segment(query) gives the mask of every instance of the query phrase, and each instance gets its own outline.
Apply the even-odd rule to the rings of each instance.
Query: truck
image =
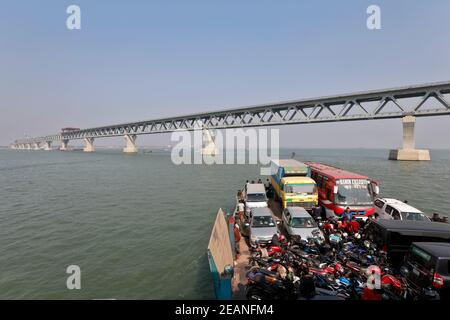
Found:
[[[282,160],[271,160],[271,172],[270,183],[273,189],[275,199],[280,201],[282,209],[286,209],[288,207],[302,207],[310,212],[318,206],[318,195],[316,183],[310,176],[310,168],[305,164],[293,159],[286,159]]]

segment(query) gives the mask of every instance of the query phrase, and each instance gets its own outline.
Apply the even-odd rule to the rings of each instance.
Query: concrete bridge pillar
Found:
[[[82,150],[85,152],[94,152],[95,150],[93,143],[94,143],[94,138],[90,137],[86,138],[84,140],[86,144],[85,148]]]
[[[61,145],[60,149],[61,151],[65,151],[68,150],[68,146],[69,140],[67,139],[65,139],[61,141]]]
[[[39,150],[40,148],[40,144],[41,143],[37,142],[33,144],[33,149],[35,150]]]
[[[396,150],[391,150],[389,156],[389,160],[394,160],[417,161],[429,161],[430,157],[429,150],[421,149],[415,149],[415,124],[416,118],[413,116],[406,116],[402,118],[403,128],[403,148]]]
[[[123,150],[124,153],[129,154],[135,154],[139,151],[138,150],[136,146],[136,141],[137,135],[125,135],[124,137],[126,141],[126,146]]]
[[[47,141],[46,143],[45,141],[44,150],[48,151],[52,150],[51,146],[52,142],[51,141]]]
[[[201,151],[202,155],[214,156],[219,154],[219,151],[215,143],[214,138],[211,133],[211,131],[205,128],[204,127],[202,131],[203,141],[203,146]]]
[[[26,146],[27,150],[31,150],[31,144],[27,144],[27,148]]]

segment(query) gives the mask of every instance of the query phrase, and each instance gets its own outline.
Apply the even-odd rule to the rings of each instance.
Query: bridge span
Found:
[[[83,151],[94,152],[94,139],[106,137],[123,136],[126,141],[125,153],[137,153],[136,140],[138,135],[145,134],[167,133],[179,130],[194,130],[200,128],[204,130],[284,125],[293,124],[305,124],[344,121],[354,121],[401,118],[403,125],[403,149],[391,150],[389,158],[397,160],[430,160],[428,150],[415,150],[415,125],[416,117],[450,115],[450,81],[443,82],[331,96],[275,103],[201,113],[172,117],[110,125],[92,128],[72,130],[51,135],[16,140],[10,146],[15,149],[51,150],[53,143],[58,141],[61,145],[60,150],[67,150],[70,140],[83,139],[86,145]]]

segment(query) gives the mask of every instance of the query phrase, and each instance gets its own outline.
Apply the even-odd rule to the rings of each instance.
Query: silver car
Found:
[[[279,233],[278,229],[277,224],[273,218],[273,214],[271,210],[267,207],[263,207],[259,208],[252,208],[250,215],[251,215],[250,220],[249,226],[250,232],[250,241],[252,245],[259,244],[267,244],[271,243],[274,235]]]
[[[304,208],[300,207],[289,207],[284,210],[282,216],[282,221],[283,227],[286,232],[288,236],[300,236],[302,240],[308,240],[308,238],[321,237],[323,238],[323,235],[316,223],[309,213]]]

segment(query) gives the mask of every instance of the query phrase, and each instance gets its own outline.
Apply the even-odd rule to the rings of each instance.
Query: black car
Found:
[[[450,243],[424,242],[417,242],[412,244],[406,256],[401,272],[409,284],[417,288],[424,288],[431,287],[438,291],[441,299],[446,300],[450,299]]]
[[[413,242],[450,242],[450,224],[434,222],[410,221],[406,220],[379,220],[369,222],[364,232],[364,236],[375,243],[380,249],[386,252],[393,267],[398,268],[402,265],[405,255]]]

